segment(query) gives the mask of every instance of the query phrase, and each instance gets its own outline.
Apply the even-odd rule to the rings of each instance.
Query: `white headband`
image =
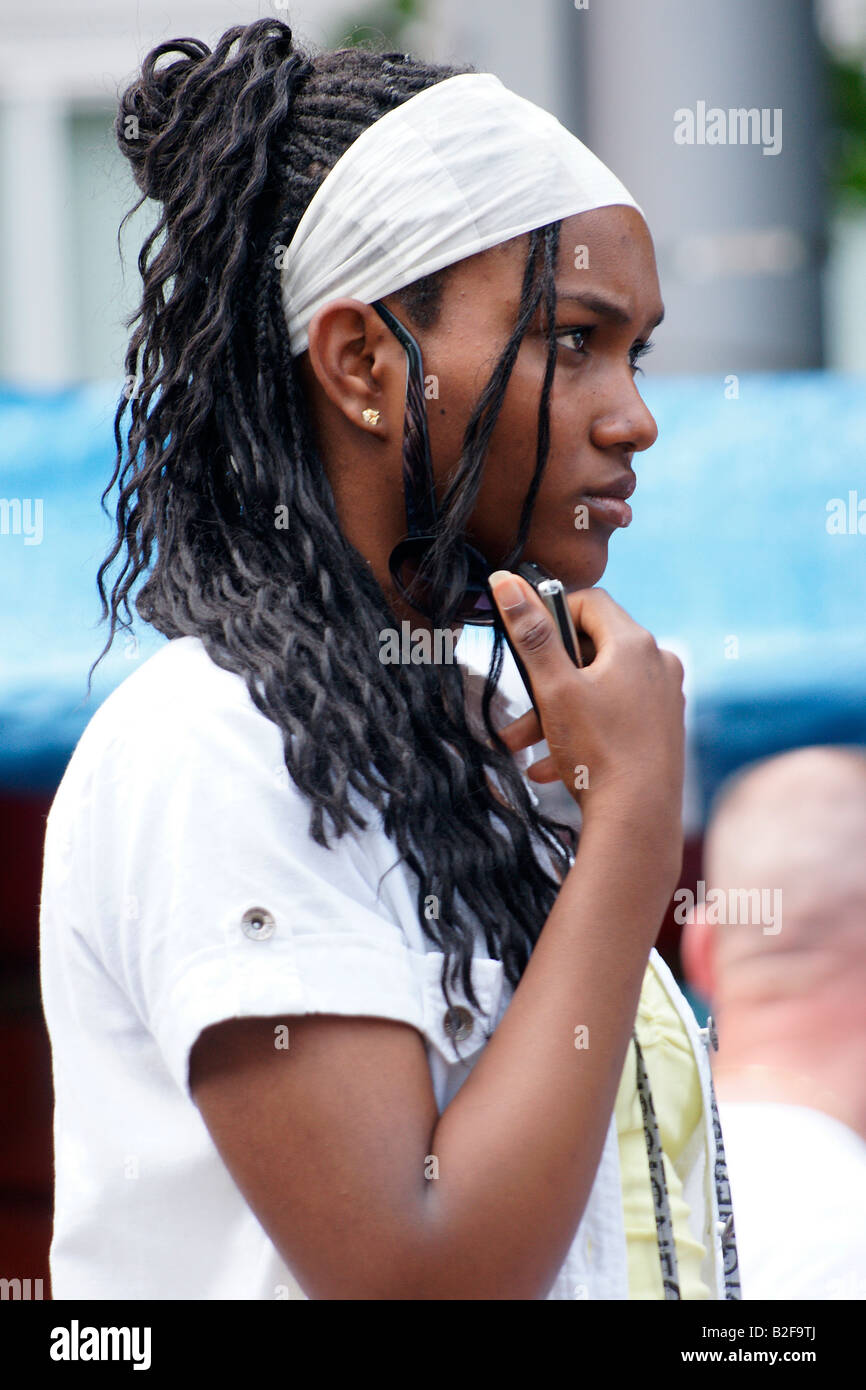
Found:
[[[293,356],[308,347],[308,326],[317,309],[335,298],[347,295],[369,304],[427,274],[555,220],[609,205],[627,205],[643,211],[612,172],[550,113],[509,90],[494,73],[454,75],[421,91],[368,126],[335,163],[313,196],[282,259],[281,289]]]

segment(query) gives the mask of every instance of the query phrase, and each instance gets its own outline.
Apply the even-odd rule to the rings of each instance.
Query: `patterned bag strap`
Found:
[[[714,1172],[719,1216],[718,1230],[722,1245],[726,1300],[742,1300],[731,1194],[722,1132],[711,1074],[709,1085],[711,1102],[715,1152],[715,1168]],[[718,1050],[718,1036],[713,1017],[708,1015],[706,1027],[701,1032],[706,1045]]]
[[[650,1181],[654,1204],[659,1254],[665,1299],[680,1300],[677,1257],[663,1163],[663,1153],[646,1069],[636,1031],[632,1031],[637,1063],[637,1081],[649,1162]],[[714,1176],[719,1217],[718,1230],[722,1245],[726,1301],[742,1299],[731,1195],[722,1132],[711,1074],[709,1084],[715,1153]],[[717,1032],[712,1017],[708,1017],[706,1028],[701,1031],[705,1044],[718,1048]]]
[[[637,1084],[648,1156],[650,1182],[653,1198],[662,1280],[665,1300],[680,1300],[678,1264],[663,1161],[663,1153],[653,1104],[648,1076],[636,1031],[633,1031],[632,1038],[634,1043],[637,1063]]]

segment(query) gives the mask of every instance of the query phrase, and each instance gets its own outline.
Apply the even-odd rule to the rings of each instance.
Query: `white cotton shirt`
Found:
[[[731,1188],[744,1299],[866,1300],[866,1142],[853,1130],[830,1115],[811,1107],[772,1101],[718,1101]]]
[[[379,813],[358,798],[369,823],[322,848],[309,836],[310,806],[284,768],[280,729],[255,708],[242,678],[215,665],[196,636],[171,640],[127,677],[96,711],[76,747],[53,802],[47,824],[41,907],[41,994],[52,1047],[55,1100],[55,1220],[49,1261],[55,1299],[274,1299],[307,1297],[225,1168],[188,1089],[188,1058],[195,1040],[205,1027],[233,1017],[323,1014],[376,1016],[406,1022],[424,1038],[438,1110],[445,1109],[477,1060],[512,994],[501,962],[489,958],[480,932],[471,975],[488,1023],[454,985],[454,1001],[471,1013],[472,1032],[456,1046],[447,1030],[440,978],[443,957],[421,931],[416,905],[417,880],[383,831]],[[613,1113],[592,1192],[549,1299],[626,1299],[628,1287],[617,1134]],[[717,1297],[724,1297],[708,1104],[709,1063],[693,1014],[660,956],[652,960],[690,1032],[706,1102],[684,1175],[696,1233],[708,1250],[703,1274]],[[494,704],[494,725],[499,728],[531,706],[509,652]],[[557,816],[569,807],[575,825],[580,811],[562,786],[531,788]],[[484,680],[457,648],[466,668],[468,710]],[[534,758],[529,750],[518,757],[524,769]]]

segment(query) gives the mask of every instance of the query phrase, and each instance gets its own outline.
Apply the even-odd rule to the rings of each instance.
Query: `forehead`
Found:
[[[560,294],[606,289],[614,293],[621,301],[633,303],[636,312],[643,313],[661,301],[652,239],[643,217],[633,207],[616,205],[570,216],[561,222],[556,271],[557,288]],[[529,233],[525,233],[469,257],[450,268],[449,280],[452,294],[493,312],[499,311],[511,319],[518,308],[529,243]]]
[[[617,265],[623,265],[633,273],[655,273],[655,255],[651,236],[644,218],[634,208],[618,205],[593,210],[562,219],[559,246],[559,266],[574,266],[576,259],[588,262],[587,269],[593,269],[593,263],[609,272],[615,271]],[[586,251],[586,255],[578,258],[578,251]]]

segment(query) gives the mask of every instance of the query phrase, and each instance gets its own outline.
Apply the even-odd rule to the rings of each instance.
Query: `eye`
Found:
[[[587,342],[596,325],[586,325],[563,330],[556,338],[556,342],[566,344],[570,341],[573,352],[582,354],[586,352]],[[634,344],[629,353],[631,369],[635,373],[642,373],[642,369],[637,365],[639,359],[645,356],[653,350],[654,344],[651,340]]]
[[[580,348],[575,341],[571,341],[573,350],[579,352],[584,350],[583,344],[593,330],[593,325],[564,329],[557,337],[555,341],[560,342],[579,339],[582,340]]]
[[[635,344],[630,353],[633,372],[642,374],[642,369],[637,364],[638,359],[647,355],[654,349],[654,343],[650,340],[648,341]]]

